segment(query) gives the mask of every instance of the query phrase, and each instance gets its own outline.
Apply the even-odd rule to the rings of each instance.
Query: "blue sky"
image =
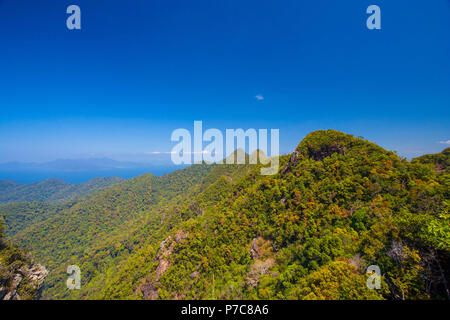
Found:
[[[170,135],[175,128],[193,128],[193,120],[202,120],[204,128],[280,128],[280,152],[290,153],[306,134],[313,130],[333,128],[364,137],[406,157],[441,151],[450,137],[449,115],[450,99],[450,1],[384,0],[311,1],[163,0],[98,0],[44,1],[0,0],[0,161],[46,161],[59,158],[106,157],[134,160],[146,153],[172,150]],[[72,4],[80,5],[82,13],[82,30],[69,31],[66,27],[66,7]],[[382,30],[366,29],[366,8],[373,3],[381,7]]]

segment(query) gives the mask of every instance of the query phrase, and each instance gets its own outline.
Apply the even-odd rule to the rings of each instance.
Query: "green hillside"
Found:
[[[432,165],[437,171],[448,171],[450,167],[450,147],[444,150],[440,153],[436,154],[426,155],[413,159],[413,163],[415,162]]]
[[[22,186],[22,184],[14,181],[8,180],[0,180],[0,190],[2,194],[10,192],[16,188]]]
[[[427,158],[419,158],[410,162],[370,142],[333,130],[314,132],[305,137],[292,154],[280,157],[280,170],[275,176],[261,176],[259,165],[217,165],[197,164],[161,177],[145,175],[112,186],[18,233],[14,239],[26,248],[50,271],[43,293],[44,298],[122,299],[449,299],[447,280],[450,267],[449,190],[450,178],[448,171]],[[68,291],[65,286],[66,269],[71,263],[80,266],[82,274],[82,290]],[[378,265],[382,273],[381,290],[371,290],[366,285],[366,268],[371,265]],[[448,160],[448,152],[436,156],[440,162]]]
[[[80,199],[109,186],[123,181],[123,179],[116,177],[110,177],[106,178],[96,178],[84,183],[72,184],[56,179],[49,179],[42,181],[26,184],[21,184],[13,181],[5,180],[0,180],[0,203],[34,202],[39,202],[60,203],[71,200]]]
[[[46,220],[62,211],[66,210],[79,201],[88,197],[92,194],[124,180],[117,177],[112,177],[108,178],[95,178],[84,183],[74,184],[70,184],[60,180],[54,179],[49,179],[44,181],[27,184],[21,184],[13,181],[5,180],[0,180],[0,216],[5,216],[5,221],[7,226],[6,233],[9,237],[14,236],[20,231],[25,229],[39,222]]]
[[[0,216],[4,216],[5,223],[7,227],[6,232],[7,236],[12,237],[22,230],[23,230],[39,222],[46,220],[64,210],[68,209],[76,202],[70,201],[63,204],[56,204],[41,202],[26,202],[14,203],[0,204]]]

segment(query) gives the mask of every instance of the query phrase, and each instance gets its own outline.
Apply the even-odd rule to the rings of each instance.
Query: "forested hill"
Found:
[[[229,188],[231,181],[236,180],[248,171],[248,166],[228,166],[199,164],[159,177],[148,174],[120,183],[97,193],[88,199],[80,202],[42,222],[34,225],[16,236],[17,242],[30,249],[51,272],[47,281],[47,287],[43,294],[45,298],[64,298],[77,296],[80,292],[68,292],[65,286],[67,264],[75,264],[80,266],[84,275],[91,281],[98,280],[98,284],[92,287],[93,293],[101,289],[106,275],[104,271],[133,254],[137,254],[141,250],[153,250],[145,245],[160,241],[175,225],[186,218],[185,206],[190,203],[194,210],[193,198],[202,192],[207,193],[211,185],[223,188]],[[144,263],[135,271],[143,276],[150,266]],[[135,283],[127,280],[120,285],[132,287]],[[212,193],[211,202],[216,197]]]
[[[435,154],[425,155],[412,160],[415,162],[432,165],[437,171],[441,171],[445,170],[446,171],[450,170],[450,147],[442,151],[441,153]]]
[[[60,203],[70,200],[79,199],[102,189],[116,183],[123,181],[123,179],[116,177],[108,177],[104,178],[95,178],[84,183],[72,184],[56,179],[49,179],[42,181],[27,184],[23,184],[8,180],[0,180],[0,203],[25,202],[41,202]]]
[[[216,165],[198,164],[161,177],[146,175],[112,186],[17,234],[16,240],[29,249],[50,271],[43,293],[45,298],[158,299],[449,299],[448,281],[450,266],[450,247],[449,206],[450,179],[447,167],[440,165],[448,162],[448,152],[432,156],[422,157],[410,162],[370,142],[333,130],[314,132],[305,137],[292,154],[280,158],[280,169],[275,176],[260,176],[260,165]],[[65,286],[67,265],[80,265],[82,276],[82,290],[69,291]],[[382,274],[381,289],[368,289],[366,270],[371,265],[379,266]]]

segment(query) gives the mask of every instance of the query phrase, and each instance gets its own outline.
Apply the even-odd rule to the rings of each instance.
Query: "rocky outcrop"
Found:
[[[297,165],[299,163],[300,159],[299,160],[300,153],[296,151],[294,151],[289,159],[289,160],[285,166],[282,170],[282,175],[284,175],[289,172],[293,170]]]
[[[0,268],[2,276],[0,279],[0,300],[20,300],[39,299],[45,278],[48,274],[46,268],[38,264],[26,264],[16,270],[12,268],[7,268],[0,264]]]
[[[136,295],[140,293],[142,294],[144,299],[149,300],[154,300],[159,297],[158,288],[159,281],[161,276],[166,272],[170,265],[169,258],[173,251],[175,246],[183,240],[188,237],[189,233],[179,230],[173,239],[172,236],[168,236],[165,240],[161,242],[158,252],[155,258],[155,260],[159,262],[156,270],[154,274],[154,277],[150,276],[146,278],[142,284],[137,288],[135,293]]]
[[[342,145],[339,142],[335,141],[329,145],[321,146],[319,149],[315,148],[308,148],[308,156],[313,159],[317,161],[321,161],[325,158],[330,156],[335,153],[342,155],[344,155],[346,151],[347,147]]]
[[[272,244],[270,240],[265,240],[261,237],[253,239],[250,249],[251,257],[252,255],[253,262],[250,267],[250,270],[247,275],[246,279],[246,283],[249,287],[254,288],[258,285],[260,277],[264,275],[270,274],[270,270],[271,270],[275,263],[272,252]]]

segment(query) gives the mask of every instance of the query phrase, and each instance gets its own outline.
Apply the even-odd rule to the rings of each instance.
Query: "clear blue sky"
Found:
[[[170,140],[171,131],[179,127],[192,128],[194,120],[202,120],[205,128],[279,128],[281,153],[291,152],[304,136],[312,130],[333,128],[364,137],[408,157],[443,150],[450,137],[449,113],[450,105],[450,0],[370,0],[323,1],[175,0],[98,0],[44,1],[0,0],[0,161],[45,161],[60,158],[107,156],[133,159],[135,155],[156,151],[170,151],[174,144]],[[66,27],[66,7],[71,4],[80,5],[82,12],[82,31],[69,31]],[[367,30],[365,9],[372,4],[380,5],[382,14],[382,30]]]

